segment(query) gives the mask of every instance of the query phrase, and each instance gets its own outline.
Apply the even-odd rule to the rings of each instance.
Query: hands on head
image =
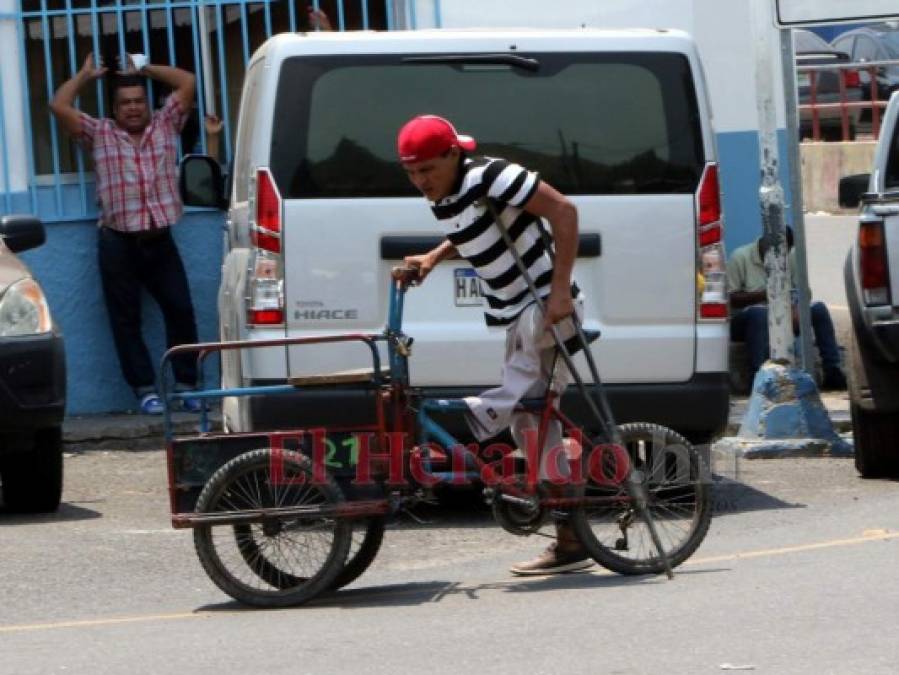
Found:
[[[109,70],[101,63],[99,66],[95,65],[93,54],[89,53],[86,58],[81,69],[81,73],[82,73],[92,80],[102,78]]]
[[[116,75],[123,76],[140,74],[140,72],[137,68],[130,54],[125,54],[124,62],[124,68],[122,65],[122,61],[121,57],[116,57],[116,64],[118,67],[116,71]]]
[[[109,67],[100,59],[99,63],[95,63],[93,53],[89,53],[85,59],[80,71],[92,80],[101,78],[109,72]],[[119,76],[138,75],[141,73],[136,66],[130,54],[125,54],[125,66],[122,68],[122,58],[117,55],[114,59],[116,68],[115,74]]]

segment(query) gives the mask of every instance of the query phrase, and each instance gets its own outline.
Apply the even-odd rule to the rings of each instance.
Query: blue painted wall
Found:
[[[137,401],[121,375],[102,295],[96,252],[97,229],[95,221],[52,222],[45,219],[47,241],[43,246],[21,255],[43,287],[55,321],[62,329],[65,338],[68,378],[68,415],[136,410]],[[219,212],[195,211],[186,214],[173,230],[188,275],[201,341],[216,341],[218,337],[216,298],[220,277],[222,253],[222,216]],[[156,303],[145,292],[142,303],[147,344],[156,362],[165,350],[164,324]],[[25,195],[17,195],[15,212],[31,212],[30,199]],[[205,372],[211,383],[218,379],[218,363],[210,363]]]

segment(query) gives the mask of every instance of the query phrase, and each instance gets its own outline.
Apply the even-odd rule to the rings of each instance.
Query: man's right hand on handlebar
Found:
[[[417,283],[421,284],[436,265],[434,258],[429,254],[414,255],[404,257],[404,265],[417,270],[418,274]]]

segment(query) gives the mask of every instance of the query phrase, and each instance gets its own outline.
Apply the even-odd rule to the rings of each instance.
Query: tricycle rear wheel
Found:
[[[330,586],[330,590],[337,590],[353,582],[366,571],[374,560],[382,544],[385,528],[385,522],[383,517],[374,517],[354,523],[351,548],[346,562],[338,576]]]
[[[325,514],[344,500],[341,490],[332,478],[314,479],[310,460],[297,452],[264,450],[247,452],[226,463],[207,482],[198,499],[196,509],[199,513],[237,513],[262,509],[321,506],[324,513],[299,516],[277,516],[254,523],[203,524],[194,529],[195,547],[202,566],[212,581],[223,591],[238,601],[261,607],[282,607],[302,604],[329,588],[343,569],[351,543],[352,525],[350,521]],[[295,583],[285,583],[285,578],[278,579],[278,575],[288,575]]]
[[[374,560],[382,544],[384,532],[384,518],[376,517],[354,522],[350,549],[345,563],[334,581],[329,585],[328,590],[335,591],[351,583],[364,573]],[[294,576],[280,568],[265,555],[257,542],[249,525],[242,524],[234,526],[235,537],[241,554],[252,570],[262,579],[272,586],[284,590],[304,583],[306,579]]]

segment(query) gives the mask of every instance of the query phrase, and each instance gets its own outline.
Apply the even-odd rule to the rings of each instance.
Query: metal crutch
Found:
[[[602,387],[597,367],[579,319],[575,313],[570,317],[585,356],[593,382],[592,387],[596,400],[589,392],[574,363],[573,358],[568,351],[556,325],[552,325],[550,329],[557,349],[577,386],[594,417],[613,444],[622,447],[622,439],[614,420],[608,400]],[[636,478],[634,470],[627,472],[626,487],[638,511],[646,524],[663,565],[668,579],[673,578],[673,572],[647,503],[647,495],[644,487]],[[482,200],[491,215],[526,284],[540,311],[545,315],[544,304],[526,267],[496,209],[490,201],[488,196]],[[555,264],[555,257],[550,236],[543,228],[542,223],[538,217],[537,226],[551,261]]]

